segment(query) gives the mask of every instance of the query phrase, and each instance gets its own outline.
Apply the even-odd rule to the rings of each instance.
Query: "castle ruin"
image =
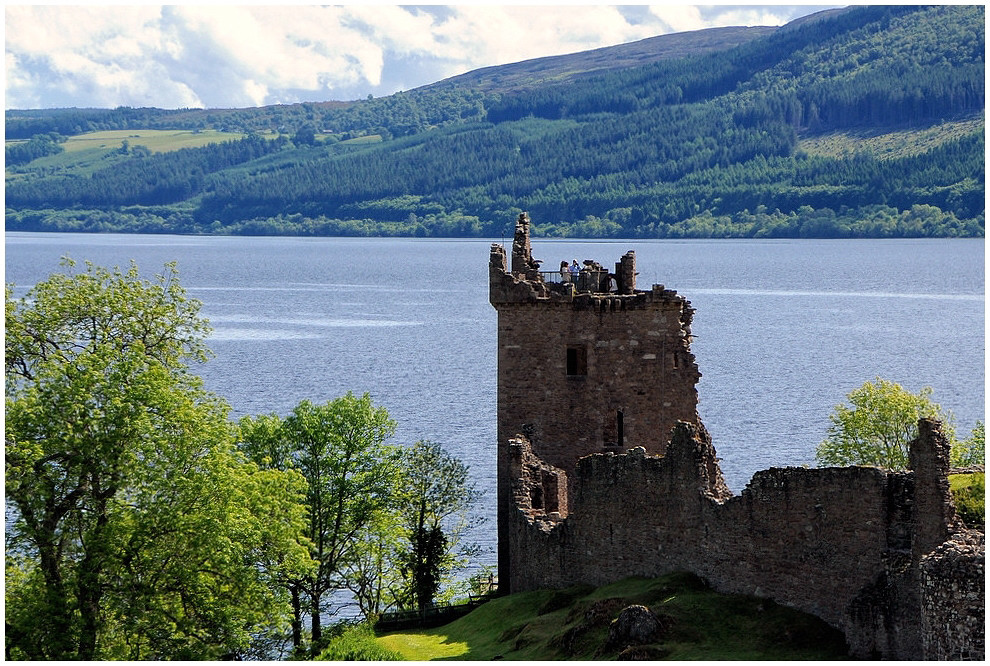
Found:
[[[948,485],[949,445],[937,422],[921,421],[919,438],[911,446],[911,471],[896,472],[867,467],[809,469],[777,468],[758,472],[738,497],[726,487],[710,437],[698,418],[696,384],[701,375],[690,350],[692,307],[684,297],[659,285],[637,290],[634,252],[625,253],[611,271],[588,259],[579,273],[543,269],[531,253],[528,215],[517,220],[510,265],[502,245],[493,244],[490,259],[490,300],[498,313],[498,563],[501,588],[513,592],[586,583],[600,585],[634,575],[653,577],[677,571],[693,572],[718,591],[759,596],[816,615],[844,632],[852,657],[898,659],[984,659],[984,534],[964,527],[956,517]]]

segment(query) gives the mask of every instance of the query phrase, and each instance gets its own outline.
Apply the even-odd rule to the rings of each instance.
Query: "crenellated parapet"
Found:
[[[637,277],[635,251],[629,250],[616,262],[612,272],[593,259],[586,259],[574,270],[563,261],[559,267],[544,268],[543,261],[533,258],[530,237],[530,220],[525,212],[517,219],[510,261],[503,246],[498,243],[492,243],[490,257],[490,302],[497,308],[501,305],[515,303],[535,303],[548,301],[570,303],[580,310],[596,309],[607,312],[649,308],[655,303],[666,307],[673,306],[693,314],[690,303],[683,297],[661,285],[654,285],[648,290],[637,290]]]

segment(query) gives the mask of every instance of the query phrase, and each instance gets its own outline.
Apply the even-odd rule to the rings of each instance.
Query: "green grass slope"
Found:
[[[674,574],[655,579],[630,578],[601,588],[578,587],[557,591],[535,591],[520,593],[491,601],[470,614],[446,626],[430,630],[391,633],[378,638],[379,645],[410,660],[454,659],[459,660],[608,660],[632,657],[669,660],[717,659],[722,660],[834,660],[847,658],[843,635],[817,618],[757,598],[716,594],[695,577],[687,574]],[[637,646],[608,645],[609,625],[626,605],[645,604],[661,619],[664,634],[653,644]]]

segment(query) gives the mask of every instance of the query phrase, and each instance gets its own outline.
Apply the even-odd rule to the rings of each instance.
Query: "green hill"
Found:
[[[842,634],[815,617],[751,597],[717,594],[689,574],[674,574],[655,579],[630,578],[601,588],[579,587],[566,590],[525,592],[490,601],[461,619],[436,629],[388,634],[377,638],[378,645],[409,660],[451,659],[466,660],[611,660],[615,659],[712,660],[834,660],[846,658],[847,648]],[[625,607],[636,604],[648,607],[659,620],[659,632],[642,643],[610,637],[610,626]],[[342,657],[332,644],[326,654]],[[349,657],[360,657],[359,651]]]
[[[623,46],[481,70],[380,99],[253,109],[164,111],[151,109],[7,111],[7,137],[24,140],[21,162],[7,168],[7,228],[227,233],[499,236],[523,209],[531,213],[536,234],[609,237],[983,236],[985,207],[984,122],[984,8],[980,6],[881,6],[822,13],[777,29],[724,29],[666,36]],[[64,136],[109,129],[242,132],[242,140],[195,148],[143,150],[140,137],[83,164],[58,149]]]

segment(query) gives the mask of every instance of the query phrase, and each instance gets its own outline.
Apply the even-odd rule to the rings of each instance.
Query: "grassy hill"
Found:
[[[7,136],[32,141],[37,153],[7,168],[7,229],[155,231],[195,233],[462,236],[496,236],[506,232],[521,209],[531,212],[535,234],[594,237],[726,237],[983,236],[985,211],[984,116],[984,10],[983,6],[882,7],[822,13],[778,29],[725,29],[670,35],[628,45],[486,69],[406,92],[372,100],[231,110],[167,111],[148,109],[7,111]],[[126,133],[130,151],[95,136],[93,151],[72,152],[96,130]],[[194,148],[185,142],[210,136],[244,135],[244,139]],[[170,140],[147,130],[181,132]]]
[[[493,600],[451,624],[436,629],[388,634],[375,639],[378,646],[409,660],[453,659],[462,660],[608,660],[632,657],[669,660],[834,660],[846,658],[846,645],[842,634],[814,617],[757,598],[715,594],[698,579],[686,574],[674,574],[655,579],[630,578],[601,588],[579,587],[556,591],[531,591]],[[645,605],[658,616],[662,628],[659,636],[646,645],[609,643],[609,626],[624,607],[635,604]],[[362,650],[351,643],[350,654],[343,653],[340,645],[333,645],[323,654],[327,658],[360,658]],[[376,646],[364,644],[370,655],[377,652]]]

